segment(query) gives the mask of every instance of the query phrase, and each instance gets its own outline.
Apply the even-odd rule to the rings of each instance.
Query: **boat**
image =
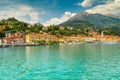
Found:
[[[0,48],[5,48],[9,46],[10,45],[0,45]]]
[[[117,44],[119,42],[113,41],[105,41],[104,44]]]
[[[5,48],[9,46],[7,43],[2,43],[2,40],[0,38],[0,48]]]

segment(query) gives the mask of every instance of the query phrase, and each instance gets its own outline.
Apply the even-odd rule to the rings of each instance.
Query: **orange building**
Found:
[[[14,34],[13,34],[8,37],[2,38],[2,42],[5,43],[9,44],[16,43],[25,43],[25,37],[21,34],[23,33],[18,32]]]

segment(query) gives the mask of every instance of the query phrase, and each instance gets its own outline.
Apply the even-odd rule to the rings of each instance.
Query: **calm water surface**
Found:
[[[81,44],[77,45],[55,45],[47,46],[23,47],[17,47],[1,48],[0,51],[0,80],[120,80],[120,44],[109,45],[107,44]]]

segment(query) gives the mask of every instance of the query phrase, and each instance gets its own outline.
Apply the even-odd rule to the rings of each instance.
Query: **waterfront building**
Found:
[[[120,37],[116,36],[103,36],[105,37],[101,37],[100,40],[101,41],[114,41],[119,42],[120,38]]]
[[[52,41],[58,41],[59,40],[56,36],[45,33],[41,34],[32,33],[27,35],[26,36],[26,43],[34,43],[34,42],[43,40],[47,42]]]
[[[62,42],[66,42],[64,43],[69,42],[75,42],[73,43],[83,42],[84,40],[84,36],[80,35],[72,35],[70,36],[63,36],[63,38],[60,38],[59,41]]]
[[[13,43],[15,44],[18,43],[16,44],[25,43],[25,39],[24,35],[21,34],[23,33],[17,32],[15,34],[7,33],[5,38],[2,38],[2,43],[13,44]]]
[[[86,37],[84,38],[85,42],[95,42],[97,39],[94,37]]]

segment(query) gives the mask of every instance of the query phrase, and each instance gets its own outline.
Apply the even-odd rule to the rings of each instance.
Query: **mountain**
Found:
[[[120,19],[118,18],[113,17],[100,14],[90,14],[86,12],[82,12],[78,14],[77,14],[65,22],[60,24],[62,26],[70,26],[77,27],[81,27],[85,26],[83,27],[91,25],[97,27],[112,27],[116,25],[116,24],[120,24]]]
[[[39,33],[41,29],[43,26],[41,23],[32,24],[34,25],[21,21],[17,20],[16,18],[12,17],[13,18],[4,19],[0,21],[0,25],[2,29],[2,31],[0,31],[1,32],[9,32],[14,33],[20,31],[26,33],[26,34],[31,32],[35,32]]]
[[[61,24],[60,25],[60,26],[69,27],[69,26],[72,27],[79,27],[84,28],[85,27],[94,26],[90,23],[85,21],[79,20],[69,20]]]
[[[120,19],[120,16],[119,16],[112,14],[106,14],[106,16],[115,18]]]

